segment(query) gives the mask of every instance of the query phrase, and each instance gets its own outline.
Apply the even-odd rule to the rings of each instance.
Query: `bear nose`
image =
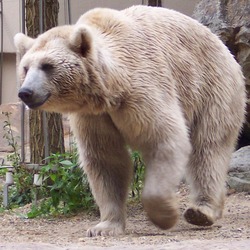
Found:
[[[27,88],[23,87],[25,88],[21,88],[19,91],[18,96],[22,101],[26,103],[31,101],[33,96],[33,91],[31,89]]]

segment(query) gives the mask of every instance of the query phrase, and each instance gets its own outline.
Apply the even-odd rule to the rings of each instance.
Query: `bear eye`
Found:
[[[41,69],[45,71],[49,71],[49,70],[53,69],[53,65],[49,63],[44,63],[41,65]]]

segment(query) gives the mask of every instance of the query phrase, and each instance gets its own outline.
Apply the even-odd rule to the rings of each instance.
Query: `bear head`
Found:
[[[102,69],[101,65],[97,63],[98,59],[98,54],[94,44],[92,32],[88,26],[80,25],[82,26],[67,26],[55,27],[34,39],[27,36],[21,33],[15,35],[14,41],[17,51],[17,55],[20,59],[18,70],[18,77],[21,87],[18,94],[19,98],[30,108],[63,113],[78,111],[95,112],[102,110],[105,100],[105,88],[101,74]]]

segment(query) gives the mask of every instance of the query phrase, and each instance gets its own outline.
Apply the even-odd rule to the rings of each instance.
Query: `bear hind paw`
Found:
[[[104,221],[99,223],[95,226],[87,230],[87,235],[88,237],[103,236],[115,236],[119,235],[124,234],[124,225],[121,223],[116,223],[108,221]]]
[[[186,210],[184,214],[184,217],[188,223],[199,226],[210,226],[214,224],[214,220],[209,216],[202,212],[198,209],[192,208],[190,208]]]

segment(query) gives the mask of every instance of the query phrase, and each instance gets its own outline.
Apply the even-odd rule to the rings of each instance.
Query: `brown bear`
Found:
[[[101,222],[88,230],[87,236],[122,234],[125,228],[125,205],[132,174],[132,166],[127,146],[140,151],[146,164],[146,173],[142,201],[146,212],[153,223],[163,229],[171,228],[178,220],[178,208],[176,194],[176,189],[184,174],[191,187],[193,205],[185,211],[184,217],[190,223],[203,226],[209,226],[222,216],[225,193],[225,183],[229,161],[244,119],[245,107],[245,92],[244,79],[240,68],[226,47],[210,30],[191,18],[172,10],[142,6],[134,6],[121,11],[100,8],[94,9],[81,16],[76,25],[56,27],[33,39],[21,34],[14,36],[18,56],[22,57],[19,65],[18,76],[22,85],[18,95],[27,106],[33,109],[67,113],[78,145],[81,164],[87,174],[91,188],[101,213]]]

